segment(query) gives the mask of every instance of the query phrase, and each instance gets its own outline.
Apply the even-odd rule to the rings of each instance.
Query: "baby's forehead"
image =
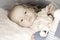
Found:
[[[27,8],[26,8],[22,6],[17,6],[11,11],[18,14],[23,14],[23,12],[25,12]]]
[[[27,8],[24,7],[19,5],[19,6],[14,7],[15,12],[16,11],[19,11],[23,10],[23,11],[27,9]]]
[[[24,11],[22,12],[26,11],[29,11],[33,12],[35,10],[32,8],[30,8],[22,6],[18,5],[20,6],[17,6],[12,10],[15,11],[19,12],[17,11],[21,12]]]
[[[34,11],[35,10],[31,8],[27,8],[26,6],[19,5],[13,8],[15,9],[12,10],[12,14],[13,13],[21,17],[23,17],[25,12],[28,13],[33,13]]]
[[[23,10],[24,11],[25,10],[30,11],[35,10],[33,8],[26,5],[19,5],[17,6],[16,6],[12,9],[15,10]]]

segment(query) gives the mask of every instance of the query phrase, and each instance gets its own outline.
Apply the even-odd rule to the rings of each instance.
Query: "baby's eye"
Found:
[[[24,13],[27,14],[27,12]]]
[[[23,22],[23,19],[21,19],[21,22]]]

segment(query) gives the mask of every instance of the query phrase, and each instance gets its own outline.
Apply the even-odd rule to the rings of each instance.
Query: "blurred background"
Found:
[[[60,7],[60,3],[59,5],[60,1],[60,0],[0,0],[0,7],[5,8],[3,9],[7,9],[12,8],[10,7],[16,3],[31,3],[36,5],[40,5],[44,7],[50,3],[51,2],[55,3],[58,7],[59,9]]]

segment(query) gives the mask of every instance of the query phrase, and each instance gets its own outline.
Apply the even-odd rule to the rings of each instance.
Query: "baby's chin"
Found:
[[[31,28],[29,27],[33,24],[20,24],[20,26],[26,28]]]
[[[30,28],[32,26],[33,22],[28,22],[30,23],[25,24],[27,23],[22,24],[21,26],[28,28]]]

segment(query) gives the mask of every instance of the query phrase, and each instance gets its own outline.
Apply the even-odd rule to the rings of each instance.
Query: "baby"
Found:
[[[36,11],[35,13],[34,9],[31,8],[26,6],[27,5],[17,5],[19,6],[15,6],[12,10],[9,15],[9,18],[16,23],[23,27],[30,27],[36,18]]]
[[[46,35],[44,31],[48,32],[49,30],[46,30],[44,27],[49,28],[49,24],[51,24],[53,20],[53,15],[52,15],[51,10],[54,7],[50,8],[51,6],[50,6],[51,4],[45,8],[44,8],[40,11],[37,14],[35,11],[32,7],[29,7],[25,5],[19,5],[14,7],[10,13],[9,17],[13,21],[23,27],[31,28],[34,32],[41,31],[40,36],[42,36],[42,37],[46,37],[47,34]],[[56,9],[52,10],[53,11]],[[42,34],[42,33],[44,33]],[[42,31],[41,30],[42,30]]]

